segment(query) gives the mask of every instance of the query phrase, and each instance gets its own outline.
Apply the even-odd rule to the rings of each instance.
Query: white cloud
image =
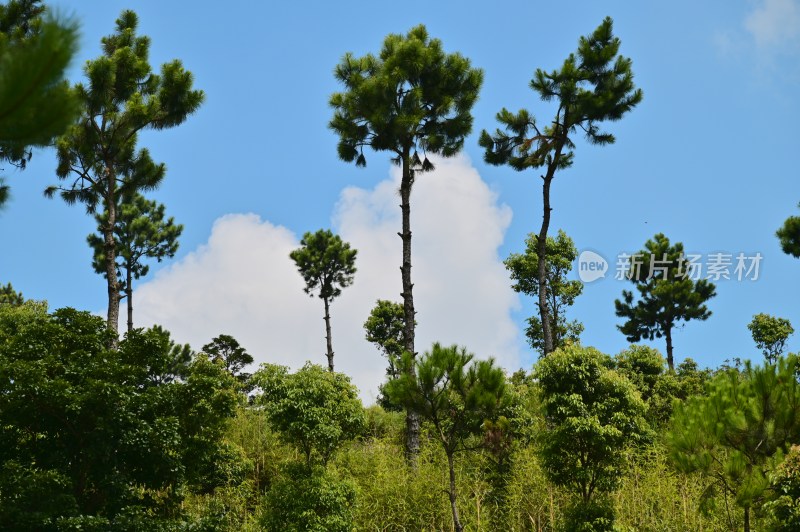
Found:
[[[232,334],[260,362],[273,362],[299,368],[307,359],[323,365],[325,348],[321,301],[302,293],[303,282],[287,254],[299,245],[299,237],[285,227],[275,226],[253,214],[229,214],[215,221],[208,243],[171,266],[158,272],[154,279],[141,285],[135,295],[137,325],[162,324],[179,340],[198,348],[219,333]],[[510,371],[518,368],[517,328],[509,313],[519,305],[497,251],[512,217],[509,207],[497,205],[497,196],[482,180],[465,155],[437,162],[437,171],[420,176],[412,194],[413,270],[415,305],[418,312],[417,350],[426,351],[434,341],[464,345],[482,359],[493,356]],[[399,172],[393,168],[390,177],[369,190],[352,187],[343,190],[333,216],[333,229],[359,251],[355,281],[331,306],[336,369],[351,375],[366,401],[371,402],[384,375],[385,361],[365,339],[362,325],[377,298],[399,301],[401,288],[399,269],[401,255],[399,195]]]
[[[746,29],[752,36],[757,46],[761,49],[766,49],[797,45],[800,34],[800,0],[764,0],[759,2],[757,6],[746,18],[744,24]]]

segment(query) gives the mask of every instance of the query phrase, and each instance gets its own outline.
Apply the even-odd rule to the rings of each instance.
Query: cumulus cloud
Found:
[[[744,24],[746,29],[751,35],[759,48],[764,49],[790,45],[795,47],[800,39],[800,0],[765,0],[758,2],[757,6],[746,18]]]
[[[276,226],[254,214],[230,214],[216,220],[207,243],[140,286],[136,294],[137,325],[162,324],[178,339],[198,348],[220,333],[233,334],[258,362],[269,362],[298,367],[308,360],[324,365],[325,343],[321,301],[303,294],[303,282],[287,254],[299,245],[299,236],[283,226]],[[435,341],[464,345],[481,358],[493,357],[510,370],[519,368],[518,331],[510,313],[519,306],[517,295],[509,288],[508,276],[497,253],[511,219],[510,207],[498,204],[497,196],[482,180],[465,155],[450,159],[436,160],[437,170],[419,177],[412,195],[413,271],[415,303],[418,313],[417,350],[424,351]],[[333,229],[358,250],[356,282],[332,303],[332,322],[336,369],[351,375],[366,402],[373,401],[385,371],[385,361],[364,338],[363,323],[377,299],[400,301],[401,284],[399,270],[401,255],[398,169],[392,169],[390,176],[371,189],[349,187],[343,190],[333,212]]]

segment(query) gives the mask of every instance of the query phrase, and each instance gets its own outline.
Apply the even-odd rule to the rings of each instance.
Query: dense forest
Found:
[[[472,110],[484,81],[484,72],[459,53],[451,52],[422,25],[386,37],[375,54],[344,54],[333,72],[341,90],[331,95],[328,127],[337,135],[339,159],[363,168],[371,157],[390,157],[402,172],[398,194],[402,218],[397,245],[402,286],[398,301],[378,300],[363,322],[363,335],[387,365],[377,404],[365,406],[349,376],[336,370],[334,302],[357,279],[358,250],[329,229],[307,232],[289,257],[324,319],[325,356],[296,369],[269,363],[254,367],[254,358],[234,336],[213,331],[199,350],[176,341],[165,327],[136,327],[135,285],[154,264],[175,257],[183,229],[150,194],[164,181],[167,168],[138,143],[141,132],[178,128],[202,106],[206,96],[179,59],[154,69],[149,60],[150,37],[139,34],[137,13],[123,10],[110,34],[101,40],[102,54],[84,65],[84,81],[70,85],[65,74],[79,43],[78,25],[49,12],[41,0],[12,0],[0,6],[0,161],[23,172],[38,148],[55,150],[58,165],[45,195],[86,209],[97,229],[85,239],[94,256],[91,266],[107,285],[107,316],[71,308],[54,309],[17,291],[7,278],[0,292],[0,530],[119,530],[418,531],[426,530],[571,531],[800,530],[800,354],[785,352],[794,328],[787,319],[749,308],[752,360],[732,359],[706,370],[690,358],[675,361],[672,334],[681,327],[708,319],[720,276],[704,275],[682,245],[657,232],[628,256],[621,274],[626,285],[614,307],[629,347],[611,355],[580,342],[584,324],[569,311],[585,287],[572,271],[580,256],[573,240],[551,220],[551,189],[559,186],[558,175],[575,163],[580,140],[601,147],[617,142],[609,127],[634,112],[644,97],[609,17],[577,40],[577,47],[555,70],[536,69],[529,85],[534,97],[549,105],[552,115],[499,109],[496,124],[481,124],[478,142],[488,164],[509,167],[541,183],[542,222],[520,251],[505,258],[509,287],[535,300],[538,312],[527,320],[526,340],[539,356],[533,367],[511,372],[459,345],[418,345],[412,264],[413,186],[443,158],[458,155],[474,128]],[[786,254],[800,259],[800,217],[787,212],[785,224],[763,238],[778,243]],[[751,275],[758,264],[741,255],[732,275]],[[0,203],[14,191],[7,178],[0,183]],[[664,354],[638,341],[663,341]]]

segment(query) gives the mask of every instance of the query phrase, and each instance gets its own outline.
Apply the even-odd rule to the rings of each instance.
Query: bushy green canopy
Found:
[[[198,358],[186,366],[181,379],[173,379],[175,346],[163,329],[137,330],[121,341],[117,350],[107,348],[109,332],[101,318],[71,309],[60,309],[49,315],[42,303],[26,303],[19,307],[0,306],[0,512],[0,529],[45,530],[57,523],[63,526],[93,523],[100,529],[122,528],[136,518],[154,525],[180,516],[180,504],[187,490],[206,492],[230,479],[225,472],[237,453],[221,440],[237,403],[233,378],[206,359]]]
[[[626,447],[644,441],[649,435],[649,429],[644,418],[646,407],[634,385],[620,374],[610,369],[611,358],[595,349],[574,344],[559,349],[539,360],[534,369],[534,376],[541,387],[544,412],[547,428],[542,437],[541,455],[543,467],[552,481],[557,485],[564,486],[581,496],[585,503],[590,501],[595,492],[609,492],[618,486]]]
[[[318,365],[307,363],[304,367],[290,374],[287,367],[264,363],[253,375],[252,382],[261,392],[256,401],[265,408],[271,424],[285,439],[288,443],[297,447],[304,455],[309,465],[316,461],[326,463],[335,451],[346,441],[355,438],[364,428],[364,412],[356,389],[345,374],[328,371]]]
[[[363,147],[367,146],[376,151],[394,152],[397,164],[405,164],[403,157],[413,156],[412,167],[426,172],[434,167],[425,154],[455,155],[462,148],[464,140],[471,130],[473,120],[470,111],[476,100],[483,78],[483,71],[470,66],[470,61],[457,53],[446,54],[439,39],[431,39],[424,25],[417,25],[405,35],[391,34],[386,37],[379,55],[367,54],[359,59],[348,52],[335,70],[335,77],[345,86],[345,91],[331,95],[330,102],[335,112],[329,126],[339,135],[338,152],[341,159],[362,166],[367,165]],[[424,152],[420,158],[418,150]]]

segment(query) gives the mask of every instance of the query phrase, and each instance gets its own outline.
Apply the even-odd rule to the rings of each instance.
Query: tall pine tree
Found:
[[[620,40],[613,35],[611,18],[606,18],[591,35],[580,38],[577,53],[569,55],[560,69],[549,72],[537,69],[529,85],[546,102],[554,101],[557,105],[555,116],[549,125],[539,126],[533,116],[525,108],[515,114],[504,108],[497,114],[497,119],[506,130],[489,134],[485,129],[480,136],[480,144],[485,150],[486,163],[497,165],[507,164],[516,170],[543,168],[543,218],[538,237],[538,300],[545,354],[552,352],[555,346],[553,329],[556,325],[549,313],[546,256],[546,244],[551,215],[550,190],[556,172],[572,166],[574,155],[574,136],[582,131],[590,143],[601,145],[612,144],[615,140],[614,135],[600,130],[601,122],[619,120],[642,100],[642,91],[634,86],[631,60],[618,55]]]
[[[330,318],[330,303],[340,295],[342,289],[352,284],[354,275],[356,271],[355,264],[357,250],[351,249],[349,244],[342,241],[338,235],[334,235],[330,230],[320,230],[315,233],[306,233],[301,240],[301,247],[291,252],[290,257],[295,263],[306,284],[304,291],[312,297],[314,291],[318,291],[318,297],[324,301],[324,317],[326,332],[326,353],[329,371],[334,372],[334,356]]]
[[[402,294],[405,319],[404,349],[415,355],[415,310],[413,298],[410,205],[412,188],[417,175],[434,169],[427,155],[453,156],[462,149],[465,137],[471,132],[473,119],[470,110],[477,99],[484,72],[471,66],[469,60],[457,53],[446,54],[439,39],[431,39],[423,24],[413,28],[405,35],[391,34],[386,37],[379,55],[368,54],[358,59],[348,52],[335,70],[335,77],[345,86],[345,92],[332,94],[330,102],[335,111],[330,127],[339,135],[338,154],[342,160],[365,167],[364,147],[391,153],[393,162],[401,167],[402,178],[400,188],[402,223],[400,235],[402,242]],[[417,454],[419,446],[419,421],[412,412],[407,417],[408,450],[411,457]]]
[[[704,303],[716,295],[714,284],[704,279],[691,279],[699,276],[685,257],[682,243],[671,244],[667,237],[660,233],[645,243],[644,249],[631,256],[627,277],[636,287],[640,295],[639,301],[634,301],[634,294],[630,291],[623,291],[623,299],[615,301],[616,315],[627,320],[618,328],[630,342],[637,342],[643,339],[665,338],[667,359],[670,371],[674,371],[673,342],[673,329],[682,322],[693,320],[705,320],[712,315]]]
[[[114,235],[122,198],[132,198],[136,192],[155,189],[164,177],[165,164],[155,163],[146,149],[137,149],[138,132],[147,129],[161,130],[179,125],[198,109],[204,99],[203,91],[192,90],[193,78],[178,59],[162,65],[160,75],[153,73],[148,60],[150,39],[136,34],[138,19],[134,11],[124,11],[117,20],[115,33],[102,39],[103,54],[97,59],[88,61],[85,68],[88,84],[77,83],[75,87],[81,106],[81,117],[57,143],[58,166],[56,174],[63,184],[49,187],[44,193],[51,198],[57,191],[68,204],[83,203],[89,212],[104,211],[107,216],[102,226],[108,301],[107,324],[112,331],[118,331],[120,290],[116,271],[118,248]]]

